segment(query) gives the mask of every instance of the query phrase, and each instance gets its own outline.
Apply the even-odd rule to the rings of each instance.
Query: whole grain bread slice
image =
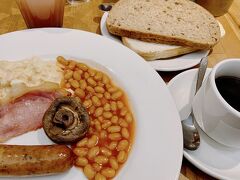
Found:
[[[108,31],[115,35],[143,40],[143,41],[161,43],[194,47],[194,49],[209,49],[219,41],[220,37],[220,29],[218,24],[214,17],[206,10],[192,1],[186,0],[119,0],[113,7],[108,16],[106,23]]]

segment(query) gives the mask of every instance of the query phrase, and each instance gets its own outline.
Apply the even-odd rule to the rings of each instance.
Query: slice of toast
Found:
[[[131,49],[144,58],[145,60],[150,61],[158,59],[164,59],[173,57],[189,53],[198,50],[188,46],[180,46],[163,44],[155,43],[151,43],[142,41],[135,39],[128,38],[124,37],[122,37],[122,41],[124,45]]]
[[[220,39],[220,29],[218,24],[214,17],[206,10],[192,1],[186,0],[120,0],[115,4],[110,12],[106,22],[107,28],[110,33],[120,36],[143,40],[143,41],[177,45],[193,47],[195,49],[209,49],[215,45]]]

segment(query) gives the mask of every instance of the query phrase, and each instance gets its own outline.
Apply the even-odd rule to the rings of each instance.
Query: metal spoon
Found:
[[[186,119],[181,121],[182,125],[183,134],[184,142],[184,148],[185,148],[189,150],[197,150],[200,144],[200,138],[199,133],[194,124],[196,121],[193,112],[192,108],[191,111],[190,116]],[[204,77],[207,67],[208,61],[207,57],[205,57],[201,59],[199,68],[198,73],[196,88],[195,93],[195,95],[201,86],[204,78]]]
[[[103,11],[106,12],[110,11],[112,7],[114,4],[112,3],[103,3],[99,5],[98,8]]]

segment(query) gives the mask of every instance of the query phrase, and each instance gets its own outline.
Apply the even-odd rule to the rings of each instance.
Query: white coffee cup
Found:
[[[219,63],[214,67],[209,75],[205,80],[202,86],[194,98],[193,103],[193,112],[197,122],[203,131],[210,137],[216,141],[227,146],[238,148],[240,148],[240,112],[235,109],[229,105],[221,95],[218,90],[216,86],[215,79],[221,76],[229,76],[240,77],[240,59],[229,59],[223,61]]]

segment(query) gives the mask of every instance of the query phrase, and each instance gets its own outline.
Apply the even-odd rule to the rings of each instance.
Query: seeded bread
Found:
[[[124,37],[122,37],[122,40],[123,44],[137,53],[145,59],[145,60],[150,61],[158,59],[164,59],[173,57],[185,54],[196,51],[196,50],[198,50],[188,46],[180,46],[163,44],[155,43],[151,43],[142,41],[135,39],[128,38]]]
[[[218,23],[210,13],[206,10],[192,1],[186,0],[120,0],[115,4],[110,12],[106,22],[107,28],[110,33],[120,36],[143,40],[143,41],[161,43],[194,47],[194,49],[209,49],[219,41],[220,37],[220,29]]]

